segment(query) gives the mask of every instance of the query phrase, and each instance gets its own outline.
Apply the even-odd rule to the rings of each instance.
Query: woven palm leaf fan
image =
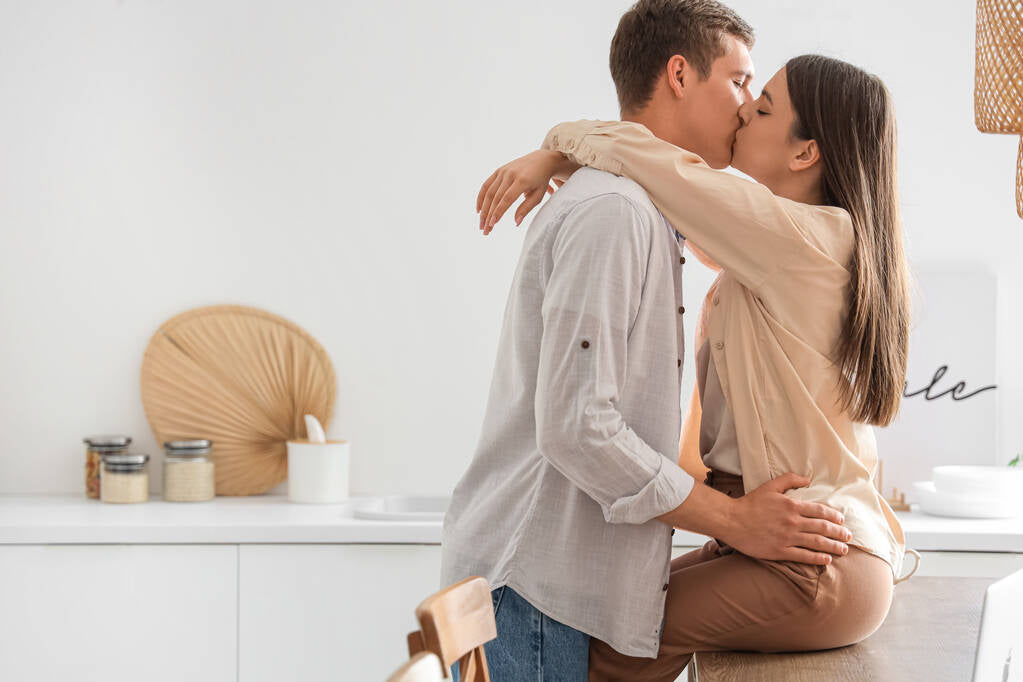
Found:
[[[314,414],[326,428],[333,414],[336,389],[336,375],[326,350],[306,332],[289,321],[262,310],[239,306],[217,306],[195,309],[170,319],[157,330],[144,353],[141,377],[142,402],[157,443],[180,439],[207,438],[213,441],[217,495],[247,495],[264,493],[287,478],[286,440],[305,436],[304,414]]]

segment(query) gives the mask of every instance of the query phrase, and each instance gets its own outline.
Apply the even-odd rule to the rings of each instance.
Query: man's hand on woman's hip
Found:
[[[786,560],[818,565],[828,565],[833,557],[847,554],[851,533],[843,526],[844,518],[840,512],[823,504],[799,501],[784,495],[785,490],[810,485],[809,477],[788,473],[764,484],[741,498],[734,499],[705,485],[696,485],[682,506],[658,518],[666,523],[717,538],[746,555],[767,560]]]

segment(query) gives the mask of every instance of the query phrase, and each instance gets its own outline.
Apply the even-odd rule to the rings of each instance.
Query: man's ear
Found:
[[[683,56],[679,55],[673,55],[668,61],[666,65],[666,74],[668,86],[676,98],[681,99],[685,94],[686,88],[692,76],[692,72],[689,64]]]
[[[811,139],[806,141],[800,141],[800,146],[796,155],[790,161],[789,167],[791,171],[796,172],[806,170],[812,167],[820,162],[821,158],[819,146],[815,140]]]

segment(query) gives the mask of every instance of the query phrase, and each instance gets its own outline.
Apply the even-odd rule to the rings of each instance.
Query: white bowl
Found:
[[[914,489],[919,500],[921,511],[933,515],[964,518],[1007,518],[1019,516],[1023,509],[1020,498],[1011,496],[993,495],[978,496],[972,495],[957,495],[937,490],[933,481],[914,483]]]
[[[939,466],[933,468],[932,476],[936,490],[942,493],[975,497],[1008,497],[1019,498],[1023,497],[1023,470],[1006,466]]]
[[[355,518],[367,520],[398,521],[424,521],[433,522],[442,521],[450,501],[450,496],[385,496],[365,501],[355,508],[353,514]]]

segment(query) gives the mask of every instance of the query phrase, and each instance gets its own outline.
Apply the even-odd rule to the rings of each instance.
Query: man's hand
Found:
[[[849,552],[846,543],[852,534],[843,527],[844,517],[836,510],[823,504],[797,501],[783,494],[787,489],[809,486],[810,478],[789,473],[762,485],[737,501],[732,528],[719,538],[747,556],[771,560],[787,560],[819,565],[830,564],[833,555],[841,556]]]
[[[784,495],[785,490],[809,485],[810,478],[789,473],[762,485],[742,498],[733,499],[702,484],[697,484],[684,503],[676,509],[658,518],[667,523],[717,538],[746,555],[766,560],[786,560],[817,565],[831,564],[832,555],[841,556],[848,552],[847,542],[852,536],[843,526],[844,518],[837,510],[822,504],[797,501]]]

